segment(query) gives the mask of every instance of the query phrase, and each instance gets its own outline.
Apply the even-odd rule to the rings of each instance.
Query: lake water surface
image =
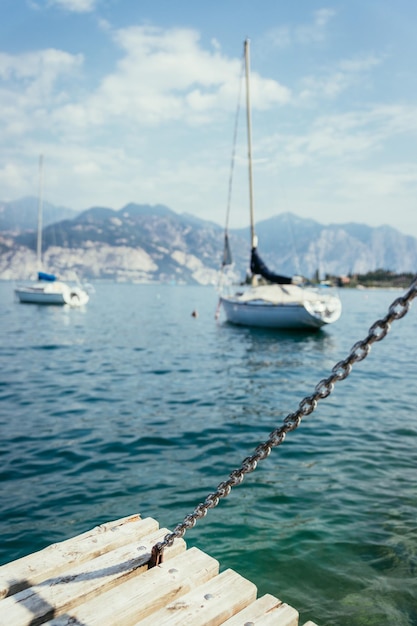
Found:
[[[315,334],[282,333],[234,327],[214,318],[218,298],[212,288],[110,284],[99,284],[84,310],[23,305],[13,299],[13,283],[0,283],[0,564],[90,529],[101,523],[136,513],[156,518],[162,526],[172,529],[265,439],[334,366],[348,355],[353,344],[366,336],[372,323],[386,314],[388,306],[402,291],[341,290],[343,309],[341,320]],[[302,624],[310,618],[321,625],[417,626],[417,427],[416,392],[417,306],[415,302],[406,317],[394,323],[390,332],[333,392],[244,482],[184,536],[188,546],[195,545],[254,582],[260,594],[271,593],[299,610]]]

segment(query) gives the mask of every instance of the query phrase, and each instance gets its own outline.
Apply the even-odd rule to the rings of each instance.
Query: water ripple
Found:
[[[137,512],[157,518],[161,525],[173,528],[264,440],[332,368],[367,331],[396,295],[391,292],[342,292],[344,311],[339,323],[314,335],[237,328],[213,321],[217,297],[209,288],[99,284],[85,312],[13,304],[11,285],[3,282],[0,286],[0,348],[0,414],[1,562],[6,562],[104,522]],[[186,536],[188,545],[196,545],[255,582],[260,593],[271,593],[300,609],[302,623],[311,619],[321,624],[417,626],[417,445],[417,421],[414,408],[416,314],[413,309],[351,374],[303,423],[224,500]],[[198,308],[199,318],[191,318],[192,309]]]

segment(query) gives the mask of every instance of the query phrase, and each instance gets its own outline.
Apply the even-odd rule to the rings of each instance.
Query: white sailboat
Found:
[[[32,284],[19,286],[15,289],[15,293],[19,301],[22,303],[44,305],[68,305],[74,307],[84,306],[89,301],[89,294],[81,286],[77,285],[73,286],[57,280],[53,274],[49,274],[42,271],[42,229],[43,207],[43,156],[40,154],[39,163],[39,186],[38,207],[37,230],[37,259],[38,281]]]
[[[323,290],[302,286],[293,278],[278,275],[270,271],[262,261],[257,250],[258,241],[255,233],[253,191],[250,92],[250,64],[249,41],[244,42],[244,53],[246,84],[246,101],[249,183],[250,224],[251,242],[251,286],[243,287],[231,294],[221,293],[219,301],[225,313],[227,321],[239,325],[267,328],[308,330],[315,329],[336,321],[341,316],[341,303],[338,296]],[[228,264],[229,244],[226,231],[223,265]]]

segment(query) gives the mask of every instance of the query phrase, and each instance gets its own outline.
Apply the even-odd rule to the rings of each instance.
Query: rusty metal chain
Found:
[[[218,485],[216,490],[208,495],[204,502],[199,504],[189,515],[158,543],[152,549],[152,554],[149,563],[149,569],[162,561],[164,549],[172,545],[176,538],[182,538],[188,529],[194,527],[198,519],[206,516],[209,509],[216,507],[221,499],[229,495],[232,487],[241,484],[246,474],[252,472],[256,469],[258,462],[269,456],[271,449],[283,443],[287,433],[296,429],[300,424],[303,418],[311,414],[316,408],[319,401],[329,396],[332,392],[336,383],[348,377],[354,364],[363,360],[368,356],[372,345],[386,337],[393,321],[398,320],[405,316],[409,309],[412,301],[417,295],[417,276],[411,284],[405,295],[394,300],[390,306],[386,315],[371,326],[365,339],[354,344],[348,357],[334,365],[331,375],[319,382],[316,386],[313,394],[305,397],[299,404],[298,409],[285,417],[281,426],[270,433],[268,439],[256,447],[253,454],[244,459],[239,469],[235,469],[230,473],[229,478]]]

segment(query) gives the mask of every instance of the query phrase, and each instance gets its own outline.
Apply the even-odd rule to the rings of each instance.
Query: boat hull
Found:
[[[22,288],[17,288],[15,292],[18,298],[21,303],[35,304],[56,305],[62,305],[66,304],[63,294],[58,293],[56,294]]]
[[[78,287],[71,287],[64,283],[56,283],[52,284],[16,287],[15,292],[19,302],[27,304],[48,305],[60,306],[67,305],[74,307],[82,306],[88,302],[89,298],[88,294],[82,289]]]
[[[239,293],[232,296],[221,296],[220,301],[222,305],[228,322],[239,325],[265,328],[303,330],[316,330],[337,320],[341,313],[341,304],[339,299],[331,294],[319,295],[311,291],[303,292],[303,288],[290,286],[283,288],[276,286],[270,286]]]

